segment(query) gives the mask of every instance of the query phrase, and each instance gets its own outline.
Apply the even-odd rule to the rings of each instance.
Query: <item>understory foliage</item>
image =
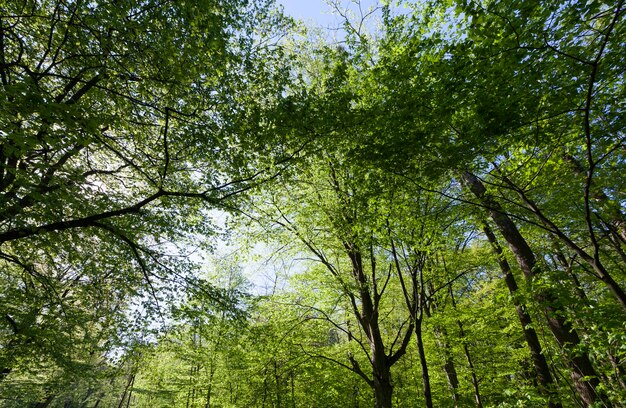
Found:
[[[288,19],[271,0],[125,1],[8,1],[0,4],[0,407],[380,407],[625,407],[626,395],[626,87],[626,7],[623,1],[518,1],[514,0],[361,2],[332,0],[329,5],[343,20],[340,42]],[[245,261],[247,251],[263,258],[262,262]]]

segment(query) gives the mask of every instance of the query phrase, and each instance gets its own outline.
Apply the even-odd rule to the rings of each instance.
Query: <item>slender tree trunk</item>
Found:
[[[536,379],[541,393],[547,397],[549,402],[548,406],[552,408],[559,408],[562,406],[559,399],[548,364],[542,352],[542,348],[536,332],[532,326],[531,316],[527,313],[525,305],[520,302],[517,295],[518,287],[515,278],[507,261],[504,257],[503,251],[489,226],[485,223],[483,229],[496,255],[499,266],[504,275],[504,279],[513,300],[531,356],[533,362]]]
[[[430,383],[429,371],[424,348],[422,332],[422,318],[416,320],[414,329],[418,351],[418,355],[420,360],[422,379],[424,390],[425,406],[428,408],[433,408],[432,397],[432,393]]]
[[[463,345],[464,353],[466,357],[470,371],[474,393],[474,398],[477,408],[483,408],[482,400],[480,392],[479,381],[477,377],[476,372],[468,345],[465,342]],[[462,322],[458,322],[460,327],[462,333]]]
[[[460,400],[458,389],[459,384],[458,377],[453,357],[451,352],[451,348],[447,338],[447,331],[441,327],[435,327],[435,335],[438,348],[443,350],[444,354],[444,363],[443,368],[450,390],[451,390],[455,408],[459,406]]]
[[[594,270],[599,276],[601,281],[605,283],[619,302],[622,308],[626,310],[626,293],[620,285],[615,280],[609,273],[598,257],[590,264]]]
[[[414,324],[413,328],[417,344],[422,376],[423,391],[426,407],[432,408],[432,394],[430,382],[429,371],[424,349],[422,333],[422,325],[425,308],[426,310],[426,315],[429,316],[429,311],[425,303],[426,298],[425,293],[423,277],[423,269],[427,258],[423,254],[415,253],[417,263],[413,266],[409,268],[410,286],[410,290],[405,282],[398,258],[395,246],[392,239],[391,246],[397,273],[405,300],[408,312]]]
[[[607,408],[612,404],[602,395],[598,391],[599,380],[596,372],[587,354],[581,354],[579,349],[581,342],[578,334],[564,317],[563,309],[558,305],[557,298],[553,290],[546,289],[534,293],[534,297],[543,308],[549,327],[560,347],[567,351],[570,357],[569,366],[572,379],[578,394],[587,408],[597,401],[602,401]],[[498,203],[488,195],[482,182],[473,174],[465,172],[462,177],[464,183],[467,187],[480,201],[486,208],[490,216],[507,242],[526,278],[530,280],[541,272],[533,252],[509,216],[504,213]]]
[[[594,200],[607,207],[609,219],[608,225],[612,231],[616,234],[616,237],[624,243],[626,243],[626,218],[619,208],[619,205],[613,204],[607,194],[600,188],[593,184],[591,186],[591,190]],[[563,157],[566,161],[570,163],[572,170],[580,177],[585,177],[587,169],[574,157],[566,153]]]
[[[187,391],[186,400],[186,408],[188,408],[190,407],[191,397],[191,387],[192,383],[193,373],[194,366],[190,366],[189,371],[189,383],[190,387]]]
[[[132,386],[133,382],[134,384],[134,379],[135,375],[134,373],[129,376],[127,383],[125,387],[119,403],[117,408],[122,408],[126,398],[126,396]]]
[[[134,387],[135,375],[133,375],[132,381],[130,385],[130,388],[127,400],[126,407],[127,408],[131,407],[130,406],[132,395]]]
[[[278,374],[278,367],[277,362],[275,359],[273,363],[274,372],[274,376],[276,387],[276,407],[279,408],[281,407],[281,397],[280,382],[280,378]]]
[[[558,261],[561,266],[574,285],[574,293],[582,305],[589,306],[589,298],[567,259],[555,241],[555,254]],[[611,384],[615,379],[622,389],[626,389],[626,385],[620,375],[618,375],[614,378],[606,374],[602,374],[602,380],[607,384]],[[608,362],[613,369],[620,369],[620,367],[614,364],[617,360],[611,350],[607,350]],[[600,364],[605,359],[599,359],[598,363]],[[583,331],[584,336],[588,334],[586,331]]]
[[[355,358],[350,358],[353,371],[366,381],[374,393],[377,408],[391,408],[393,392],[391,367],[405,354],[414,329],[414,322],[411,321],[397,350],[387,354],[379,320],[379,304],[385,290],[385,285],[381,290],[377,285],[378,281],[376,275],[376,259],[373,246],[369,248],[369,261],[370,267],[367,273],[364,267],[362,253],[358,244],[352,239],[343,240],[343,247],[351,265],[351,278],[355,286],[355,291],[346,291],[351,303],[352,311],[365,335],[370,349],[370,357],[371,379],[363,372]],[[332,163],[330,163],[330,181],[338,198],[344,202],[349,201],[343,191]],[[305,245],[323,262],[334,276],[340,279],[335,268],[329,264],[324,255],[319,252],[310,242],[304,240]],[[355,222],[354,216],[349,210],[340,214],[342,221],[348,226],[353,227]]]
[[[210,408],[211,406],[212,389],[213,381],[215,370],[214,364],[214,360],[213,358],[210,362],[209,367],[209,379],[207,388],[206,401],[205,408]]]
[[[290,371],[290,378],[291,392],[292,408],[296,408],[295,391],[295,385],[294,372],[292,371]]]
[[[626,293],[614,279],[601,261],[600,256],[598,243],[590,220],[588,228],[593,250],[591,255],[586,250],[579,246],[556,226],[540,209],[533,200],[530,199],[523,190],[518,187],[511,181],[506,176],[501,177],[518,195],[531,212],[560,240],[571,249],[577,253],[583,261],[587,263],[595,272],[599,280],[603,282],[608,287],[622,307],[626,310]],[[500,218],[509,218],[506,215],[501,213],[499,204],[490,197],[484,193],[485,189],[481,182],[474,175],[467,173],[469,175],[466,179],[473,177],[480,185],[480,187],[483,191],[483,197],[478,197],[491,203],[484,202],[491,212],[500,213]]]
[[[586,305],[589,303],[588,298],[577,276],[568,262],[566,257],[558,246],[556,240],[554,240],[554,251],[557,259],[563,269],[574,285],[575,295]]]
[[[466,341],[466,334],[464,330],[464,326],[460,320],[457,320],[457,324],[459,328],[459,335],[461,339],[463,346],[464,354],[468,363],[468,368],[469,366],[472,381],[472,385],[474,390],[474,398],[477,408],[483,408],[482,400],[480,392],[479,381],[477,377],[476,372],[468,345]],[[455,310],[456,308],[456,303],[453,292],[451,286],[449,286],[449,292],[452,305]]]
[[[435,326],[434,331],[436,343],[439,349],[443,350],[444,356],[444,363],[443,368],[450,390],[451,390],[455,408],[459,407],[460,399],[458,389],[459,384],[457,372],[452,354],[447,331],[445,327]],[[431,318],[431,312],[429,307],[425,307],[424,310],[427,317]],[[435,291],[431,280],[430,285],[430,294],[434,293]],[[444,268],[447,273],[447,268],[444,261]],[[435,302],[431,302],[431,306],[435,306]]]

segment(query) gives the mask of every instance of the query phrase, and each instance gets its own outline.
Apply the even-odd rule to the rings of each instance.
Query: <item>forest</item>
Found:
[[[441,407],[626,407],[626,6],[623,0],[378,0],[330,0],[339,24],[334,30],[293,19],[273,0],[1,0],[0,9],[0,408],[12,408]]]

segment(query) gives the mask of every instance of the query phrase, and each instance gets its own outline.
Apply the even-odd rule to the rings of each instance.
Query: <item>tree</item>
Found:
[[[407,318],[397,327],[393,328],[394,335],[390,345],[385,337],[381,319],[385,309],[393,306],[385,303],[387,286],[391,276],[391,268],[386,272],[380,269],[380,249],[375,242],[369,216],[366,184],[362,174],[354,173],[339,160],[332,160],[311,169],[310,179],[322,182],[310,184],[300,177],[295,182],[302,190],[299,197],[303,202],[307,197],[316,197],[316,203],[307,203],[301,211],[293,207],[283,208],[283,204],[277,196],[271,197],[270,203],[274,208],[273,222],[288,232],[303,245],[339,284],[342,295],[347,298],[350,313],[365,338],[361,340],[348,328],[342,328],[350,341],[354,341],[366,356],[370,366],[371,376],[366,372],[354,356],[348,355],[349,364],[339,363],[361,377],[373,391],[377,407],[390,407],[392,403],[392,390],[391,367],[405,354],[413,328],[413,321],[407,324]],[[382,264],[386,263],[383,257]]]
[[[252,108],[243,109],[245,88],[249,102],[263,81],[265,90],[281,88],[284,76],[272,54],[272,38],[288,23],[278,14],[273,14],[271,1],[208,1],[189,3],[149,1],[120,2],[6,1],[0,7],[0,81],[2,86],[0,109],[0,261],[2,265],[2,378],[5,382],[17,364],[35,364],[35,355],[59,365],[75,359],[68,344],[78,339],[100,356],[116,344],[111,339],[133,299],[154,310],[183,285],[193,284],[193,264],[186,255],[196,247],[205,245],[214,228],[205,221],[206,213],[268,175],[269,161],[242,160],[230,147],[245,141],[247,131],[262,126],[241,116],[235,126],[231,120]]]
[[[615,6],[598,4],[526,5],[503,1],[458,3],[456,16],[445,15],[442,7],[427,3],[414,13],[393,19],[387,14],[387,33],[370,68],[363,63],[358,71],[361,86],[356,88],[354,110],[364,119],[351,148],[354,158],[419,181],[461,178],[459,174],[469,170],[482,175],[502,191],[508,189],[510,194],[502,193],[502,204],[484,200],[484,194],[475,192],[481,199],[476,204],[487,209],[515,254],[528,277],[534,277],[539,268],[536,256],[523,257],[524,238],[508,215],[553,234],[587,263],[621,304],[621,288],[612,271],[602,267],[602,256],[613,263],[619,253],[619,230],[606,227],[619,224],[619,211],[608,211],[610,198],[605,192],[604,211],[614,215],[607,217],[596,211],[595,218],[617,220],[603,223],[592,220],[590,199],[591,178],[621,145],[621,137],[615,144],[600,131],[596,137],[589,136],[591,99],[595,103],[596,75],[601,58],[614,62],[619,56],[603,53],[612,48],[613,30],[619,33],[622,14],[621,2]],[[562,202],[567,195],[560,187],[573,188],[572,182],[553,187],[545,170],[554,168],[549,158],[559,153],[563,132],[567,135],[566,143],[576,143],[574,135],[585,135],[589,172],[579,205],[572,208],[552,207],[553,220],[530,197],[529,191],[541,189],[543,202]],[[534,287],[537,302],[555,311],[548,313],[548,320],[560,344],[582,344],[574,328],[562,317],[567,309],[556,294],[545,297],[541,292],[547,289]],[[576,355],[577,362],[571,365],[579,392],[586,405],[602,398],[608,404],[590,357]],[[597,98],[609,104],[591,110],[612,112],[614,103],[611,96]],[[604,228],[607,246],[597,243],[596,230]],[[581,118],[584,132],[575,133],[572,118]],[[583,9],[587,24],[577,24],[575,15]],[[589,39],[578,43],[567,40],[555,45],[559,38],[575,38]],[[529,154],[539,162],[535,167],[521,156]],[[576,244],[567,233],[571,227],[573,235],[587,243]],[[606,77],[606,89],[621,87]],[[431,31],[423,27],[441,27],[445,24],[447,28]],[[583,247],[594,248],[595,255],[586,252]],[[566,22],[553,29],[556,20]],[[512,181],[509,175],[515,175],[520,181]],[[561,219],[563,227],[557,226],[556,219]],[[588,374],[575,373],[583,368]],[[514,231],[519,239],[511,238]],[[573,52],[563,51],[570,46]]]

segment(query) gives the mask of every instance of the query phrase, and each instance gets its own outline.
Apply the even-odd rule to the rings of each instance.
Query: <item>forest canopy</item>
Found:
[[[435,407],[625,407],[626,395],[626,28],[624,1],[408,0],[391,2],[329,1],[342,27],[333,32],[292,19],[272,0],[91,0],[4,0],[0,12],[0,407]]]

